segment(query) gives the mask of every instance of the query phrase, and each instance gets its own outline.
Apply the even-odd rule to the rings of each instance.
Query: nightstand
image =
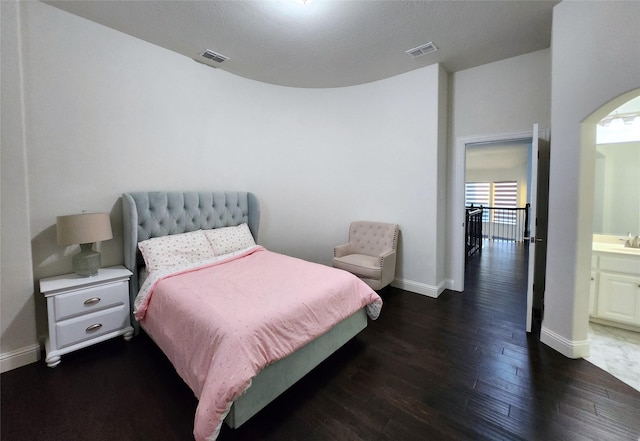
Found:
[[[45,361],[49,367],[55,367],[60,363],[62,355],[117,336],[124,336],[124,340],[131,340],[134,331],[130,322],[129,291],[128,286],[131,272],[123,266],[100,268],[98,275],[91,277],[80,277],[75,274],[69,274],[47,278],[40,280],[40,290],[47,300],[48,324],[49,336],[45,343],[46,355]]]

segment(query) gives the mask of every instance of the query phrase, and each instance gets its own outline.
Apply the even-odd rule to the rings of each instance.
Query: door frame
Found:
[[[465,257],[465,219],[463,210],[457,207],[464,207],[465,199],[466,165],[466,145],[471,144],[516,141],[534,138],[533,129],[527,131],[499,133],[464,137],[458,137],[453,153],[453,177],[451,217],[451,261],[452,266],[451,271],[452,278],[449,289],[460,292],[464,291]],[[549,141],[549,128],[539,129],[537,137]]]

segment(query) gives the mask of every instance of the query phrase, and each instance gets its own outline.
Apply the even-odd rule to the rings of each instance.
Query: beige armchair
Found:
[[[359,221],[351,223],[349,230],[349,242],[334,248],[333,266],[350,272],[357,276],[375,290],[380,290],[394,280],[395,274],[397,241],[398,241],[399,228],[397,224]]]

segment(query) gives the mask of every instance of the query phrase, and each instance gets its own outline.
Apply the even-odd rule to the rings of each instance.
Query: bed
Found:
[[[240,426],[367,326],[367,316],[376,319],[382,305],[381,298],[363,282],[347,272],[270,252],[257,244],[261,208],[255,195],[248,192],[137,192],[123,194],[124,265],[133,273],[130,285],[130,298],[134,315],[132,322],[137,332],[142,328],[163,351],[199,400],[194,425],[194,435],[197,440],[214,440],[219,433],[223,419],[232,429]],[[210,258],[176,267],[156,267],[147,244],[193,236],[202,241],[201,235],[219,240],[211,242],[215,250],[224,250]],[[224,345],[213,330],[221,321],[239,323],[232,334],[243,333],[252,317],[271,316],[281,327],[275,330],[258,325],[261,335],[255,329],[243,339]],[[242,348],[244,354],[255,339],[258,354],[242,355],[236,366],[246,366],[247,374],[215,369],[226,347]],[[321,319],[319,309],[324,309],[307,292],[312,284],[325,300],[345,302],[327,309],[330,317]],[[283,303],[288,297],[301,305],[284,306],[281,318],[265,297],[272,295]],[[219,297],[229,302],[249,301],[260,308],[221,305]],[[244,377],[239,382],[222,391],[221,378],[237,381],[235,377]],[[196,336],[202,335],[215,343],[195,343]],[[208,364],[208,375],[193,367]],[[195,312],[188,304],[192,298],[199,302]],[[289,309],[298,311],[295,317],[284,316]],[[293,323],[306,329],[293,331]],[[220,242],[221,238],[234,237],[230,242]],[[304,284],[304,298],[299,294]],[[211,302],[211,310],[204,309]]]

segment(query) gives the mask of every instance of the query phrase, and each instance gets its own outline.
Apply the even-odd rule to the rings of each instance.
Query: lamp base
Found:
[[[101,256],[99,252],[92,250],[93,243],[89,243],[85,244],[80,244],[81,251],[73,256],[72,259],[73,270],[79,277],[88,277],[97,275],[101,264]]]

